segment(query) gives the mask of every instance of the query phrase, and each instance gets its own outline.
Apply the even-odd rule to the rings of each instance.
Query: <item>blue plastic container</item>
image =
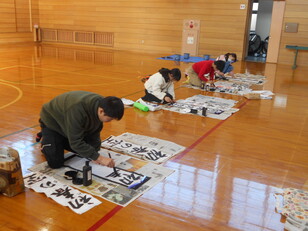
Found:
[[[181,55],[179,54],[175,54],[175,58],[173,58],[177,61],[180,61]]]
[[[204,55],[203,58],[205,60],[209,60],[210,59],[210,55]]]

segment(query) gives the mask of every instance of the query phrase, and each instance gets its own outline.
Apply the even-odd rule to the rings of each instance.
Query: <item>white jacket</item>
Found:
[[[150,76],[150,77],[145,83],[144,85],[146,90],[151,94],[155,96],[159,99],[163,100],[166,95],[166,93],[169,93],[175,100],[174,85],[172,81],[166,82],[163,76],[158,72]]]

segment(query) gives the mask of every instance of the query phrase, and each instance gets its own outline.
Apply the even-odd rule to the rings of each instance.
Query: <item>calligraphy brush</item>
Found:
[[[115,167],[113,167],[113,170],[116,176],[120,176],[120,175],[117,171]],[[113,159],[112,158],[111,155],[108,151],[109,158]]]

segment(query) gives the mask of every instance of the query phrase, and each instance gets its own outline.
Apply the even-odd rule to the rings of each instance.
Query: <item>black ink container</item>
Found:
[[[205,116],[206,116],[207,108],[203,107],[202,110],[202,115]]]
[[[92,168],[89,164],[90,161],[86,161],[86,163],[84,167],[83,168],[83,184],[84,186],[88,186],[92,184]]]
[[[191,109],[190,113],[195,114],[199,113],[198,112],[198,110],[196,109]]]

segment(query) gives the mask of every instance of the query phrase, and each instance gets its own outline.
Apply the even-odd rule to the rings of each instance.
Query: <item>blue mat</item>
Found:
[[[195,57],[191,56],[187,59],[184,59],[184,56],[181,55],[180,58],[180,60],[175,60],[175,57],[178,55],[169,55],[171,56],[167,56],[158,58],[156,59],[160,59],[174,61],[189,62],[194,63],[202,61],[204,61],[204,58],[202,57]],[[216,60],[214,59],[209,59],[212,60]]]

